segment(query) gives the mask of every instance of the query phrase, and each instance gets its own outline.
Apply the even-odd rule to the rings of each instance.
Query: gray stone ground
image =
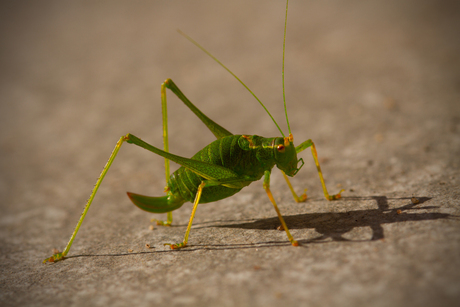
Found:
[[[286,89],[291,125],[297,143],[312,137],[316,143],[330,192],[345,188],[342,201],[325,201],[310,152],[301,153],[307,165],[292,181],[298,191],[308,187],[308,202],[295,204],[280,174],[274,171],[271,188],[300,248],[289,246],[285,233],[275,229],[280,223],[259,181],[230,199],[199,206],[188,248],[172,252],[162,243],[181,242],[191,209],[191,203],[174,212],[174,227],[149,229],[149,219],[156,216],[134,208],[124,191],[162,196],[164,173],[162,158],[131,145],[124,146],[104,182],[66,260],[45,266],[41,261],[66,245],[93,185],[118,138],[128,131],[161,148],[160,83],[171,77],[200,109],[232,132],[273,136],[280,133],[254,99],[230,75],[174,31],[178,27],[192,36],[222,60],[258,94],[286,131],[282,110],[281,61],[284,1],[44,2],[2,2],[0,12],[1,49],[0,102],[1,139],[0,305],[69,306],[91,305],[100,306],[342,306],[457,306],[460,299],[460,74],[460,18],[458,1],[372,1],[322,2],[293,0],[290,5],[286,58]],[[169,95],[171,151],[188,157],[213,140],[212,134],[173,95]],[[413,195],[421,201],[412,205]]]

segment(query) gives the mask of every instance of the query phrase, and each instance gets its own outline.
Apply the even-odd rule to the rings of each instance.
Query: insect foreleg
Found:
[[[285,230],[289,240],[293,246],[297,246],[299,245],[297,241],[295,240],[294,239],[290,233],[288,228],[278,208],[270,189],[270,170],[266,170],[264,176],[263,187],[265,190],[277,213],[281,223],[284,229]]]
[[[329,195],[325,183],[319,163],[317,155],[316,147],[311,139],[309,139],[296,147],[296,152],[299,153],[305,149],[309,147],[311,147],[312,154],[315,162],[320,179],[323,189],[324,194],[327,200],[334,200],[339,199],[341,198],[341,194],[344,190],[345,189],[341,189],[339,193],[334,195]]]
[[[307,197],[306,193],[307,189],[305,189],[303,194],[299,197],[294,190],[287,176],[284,172],[282,172],[285,179],[292,194],[296,202],[304,202],[307,198]]]

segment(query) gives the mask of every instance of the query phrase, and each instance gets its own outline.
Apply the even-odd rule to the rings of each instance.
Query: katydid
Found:
[[[263,186],[276,211],[289,240],[293,246],[298,246],[298,242],[293,238],[278,208],[270,189],[270,174],[275,165],[280,169],[296,201],[301,202],[306,200],[306,193],[299,197],[294,191],[287,176],[294,177],[304,164],[303,158],[297,159],[297,154],[310,147],[314,159],[325,196],[327,200],[335,200],[341,198],[342,189],[338,194],[330,195],[327,190],[318,160],[315,146],[312,140],[308,140],[297,146],[293,144],[294,139],[290,129],[286,105],[284,83],[284,60],[288,5],[288,0],[286,6],[283,47],[282,78],[284,106],[289,135],[285,136],[279,126],[263,104],[247,86],[223,64],[191,38],[179,31],[183,35],[194,44],[205,52],[230,73],[250,92],[261,105],[272,119],[283,137],[266,138],[255,135],[234,135],[230,132],[210,119],[191,103],[171,79],[167,79],[161,86],[161,97],[163,121],[163,136],[164,150],[155,147],[128,133],[120,138],[96,183],[79,221],[68,243],[63,252],[55,254],[42,262],[53,262],[64,259],[68,253],[78,231],[102,181],[113,162],[121,146],[125,142],[136,145],[159,155],[165,158],[166,185],[165,189],[166,195],[161,197],[151,197],[127,192],[128,196],[135,205],[146,211],[154,213],[168,213],[167,221],[157,223],[165,225],[170,225],[172,221],[172,211],[178,209],[186,202],[193,202],[193,208],[183,242],[174,244],[166,243],[173,249],[182,248],[186,246],[198,204],[217,201],[232,196],[248,185],[264,177]],[[189,159],[169,153],[168,142],[166,88],[174,93],[211,131],[217,139],[205,147]],[[169,160],[182,166],[170,175],[169,168]]]

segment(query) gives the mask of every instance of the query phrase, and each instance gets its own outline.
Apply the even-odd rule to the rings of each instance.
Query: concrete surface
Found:
[[[307,164],[292,182],[298,192],[308,187],[309,201],[295,204],[279,172],[274,171],[272,189],[294,237],[302,244],[296,248],[289,245],[285,233],[277,230],[278,219],[259,181],[229,199],[199,206],[188,248],[174,252],[163,246],[164,242],[181,242],[191,210],[191,203],[174,212],[174,227],[149,229],[149,218],[158,217],[135,208],[125,195],[126,191],[162,196],[164,173],[162,158],[133,146],[124,146],[104,182],[66,260],[46,266],[40,262],[55,249],[64,249],[95,181],[120,135],[130,132],[161,148],[160,83],[171,77],[196,105],[232,132],[276,136],[278,131],[257,103],[232,77],[174,30],[179,27],[200,42],[229,67],[259,95],[286,131],[282,108],[281,63],[284,1],[262,1],[48,2],[2,2],[0,11],[1,47],[1,134],[0,185],[1,203],[0,236],[1,265],[0,306],[129,306],[458,306],[460,298],[460,172],[460,18],[458,1],[370,1],[322,2],[293,0],[290,4],[286,57],[286,89],[291,125],[297,143],[310,138],[316,142],[327,184],[332,193],[345,188],[342,201],[329,202],[323,199],[321,187],[309,151],[301,155]],[[212,134],[173,96],[169,94],[171,151],[188,157],[213,140]],[[410,198],[417,197],[421,203],[413,204]]]

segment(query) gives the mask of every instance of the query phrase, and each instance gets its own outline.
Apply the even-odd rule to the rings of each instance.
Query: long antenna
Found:
[[[275,120],[268,110],[255,94],[250,90],[246,84],[241,81],[235,74],[222,63],[203,47],[190,37],[183,32],[181,30],[177,29],[178,33],[185,37],[187,39],[199,48],[225,69],[233,76],[249,91],[265,110],[281,133],[284,138],[285,136],[284,134]],[[283,65],[283,74],[284,72],[284,63]],[[284,54],[283,56],[283,62],[284,60]],[[284,90],[284,84],[283,86],[283,92]]]
[[[291,131],[289,122],[288,117],[286,104],[285,91],[285,80],[284,76],[285,56],[285,50],[286,32],[287,24],[288,8],[288,4],[289,0],[287,0],[286,4],[285,23],[284,31],[283,48],[282,70],[282,80],[283,96],[284,106],[286,119],[289,132],[290,136],[291,135]]]

